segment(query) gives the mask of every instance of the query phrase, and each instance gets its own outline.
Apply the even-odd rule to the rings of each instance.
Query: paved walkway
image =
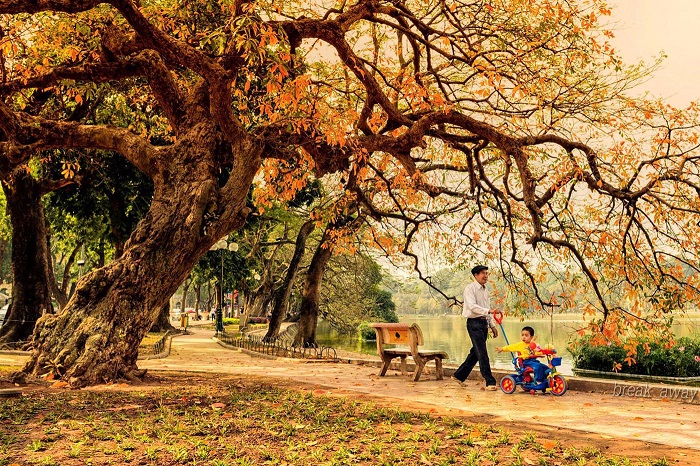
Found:
[[[191,329],[193,334],[173,338],[170,357],[139,362],[139,366],[151,370],[190,370],[288,379],[299,383],[319,385],[330,391],[339,391],[401,399],[404,405],[426,405],[459,415],[469,414],[488,415],[493,420],[513,422],[531,419],[542,425],[572,429],[593,433],[599,436],[620,438],[665,444],[670,446],[700,450],[700,405],[645,398],[641,392],[639,397],[571,391],[561,397],[546,395],[531,395],[521,392],[510,395],[482,390],[483,382],[469,380],[463,387],[451,380],[436,381],[432,373],[415,383],[392,370],[386,377],[377,377],[378,368],[362,365],[339,363],[303,363],[282,359],[271,360],[224,348],[212,340],[213,332],[201,329]]]
[[[340,395],[359,396],[364,398],[381,397],[404,407],[419,406],[442,413],[473,418],[478,422],[515,422],[526,425],[530,422],[540,430],[551,431],[563,429],[578,431],[592,440],[613,442],[617,439],[635,441],[643,447],[643,442],[666,445],[675,464],[700,464],[700,405],[646,398],[643,393],[637,393],[638,397],[576,391],[571,390],[561,397],[546,395],[531,395],[520,391],[512,395],[483,391],[483,383],[472,379],[462,386],[451,380],[436,381],[432,372],[415,383],[391,369],[386,377],[377,377],[377,368],[365,365],[341,363],[306,363],[285,359],[267,359],[223,347],[213,340],[213,331],[191,327],[191,334],[173,338],[170,355],[166,358],[139,361],[139,367],[155,371],[163,370],[223,373],[246,377],[275,378],[301,386],[314,386],[316,391]],[[0,354],[0,364],[18,363],[19,356]]]

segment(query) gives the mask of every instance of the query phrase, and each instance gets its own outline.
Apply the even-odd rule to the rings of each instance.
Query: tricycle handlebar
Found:
[[[537,352],[529,357],[533,358],[531,357],[553,356],[557,353],[555,349],[540,349],[536,351]]]
[[[503,311],[497,310],[492,314],[494,319],[499,325],[502,324],[504,316],[502,312]]]

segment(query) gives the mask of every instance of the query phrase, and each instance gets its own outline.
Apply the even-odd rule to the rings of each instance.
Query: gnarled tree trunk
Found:
[[[33,376],[51,371],[76,387],[122,378],[132,379],[143,374],[136,366],[139,345],[166,303],[199,259],[216,241],[229,232],[242,226],[249,211],[246,205],[246,197],[253,178],[260,165],[260,150],[249,146],[239,147],[240,155],[232,163],[231,176],[223,181],[212,160],[232,156],[219,150],[232,150],[219,139],[217,131],[210,124],[191,124],[189,132],[155,159],[157,166],[150,168],[154,183],[154,195],[149,211],[127,241],[123,255],[109,264],[83,277],[62,314],[41,318],[34,332],[34,352],[22,371]]]
[[[318,321],[320,296],[322,283],[324,274],[329,261],[332,256],[332,248],[329,239],[329,233],[333,227],[328,225],[310,263],[306,276],[304,290],[303,289],[298,328],[298,332],[295,338],[294,345],[301,347],[316,347],[316,330]]]
[[[186,308],[187,308],[187,301],[189,288],[191,283],[191,279],[187,278],[183,283],[182,302],[181,300],[180,309],[181,313],[184,313]]]
[[[295,245],[295,249],[283,282],[274,292],[273,301],[274,306],[271,315],[267,332],[263,339],[265,341],[270,341],[276,337],[279,333],[282,321],[285,315],[292,287],[304,253],[307,238],[313,230],[314,226],[314,221],[308,221],[303,224],[298,233]]]
[[[272,278],[268,272],[266,271],[263,276],[262,283],[253,291],[246,295],[245,304],[244,308],[245,312],[241,317],[239,324],[242,327],[247,326],[250,318],[262,316],[264,315],[272,299],[273,287]]]
[[[177,329],[173,326],[170,321],[170,304],[169,299],[162,308],[156,320],[153,324],[149,331],[152,332],[160,332],[173,331]]]
[[[29,339],[34,329],[36,321],[44,314],[53,312],[49,282],[49,261],[44,214],[41,199],[43,192],[41,186],[22,166],[15,170],[2,184],[5,193],[13,231],[12,244],[12,261],[13,279],[12,302],[4,324],[0,330],[0,342],[15,342]]]
[[[201,299],[201,283],[195,283],[194,286],[195,299],[194,303],[195,317],[198,321],[202,316],[200,315]]]
[[[49,284],[54,298],[58,304],[59,312],[67,305],[70,293],[69,287],[71,283],[71,269],[78,252],[83,245],[83,242],[78,242],[71,252],[64,267],[63,279],[60,285],[57,283],[54,268],[55,258],[51,259],[48,264],[49,270]],[[50,236],[47,234],[47,246],[50,251]]]

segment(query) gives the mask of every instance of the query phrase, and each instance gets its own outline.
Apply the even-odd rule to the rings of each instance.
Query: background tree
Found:
[[[302,224],[297,233],[294,250],[288,263],[286,271],[281,281],[273,292],[272,301],[272,307],[267,331],[264,340],[273,340],[279,333],[283,319],[287,316],[288,312],[289,301],[293,287],[295,279],[299,270],[306,248],[306,242],[315,227],[315,222],[312,220],[308,220]]]
[[[72,185],[47,197],[47,205],[52,223],[52,231],[58,232],[68,229],[81,229],[74,234],[92,238],[94,250],[101,241],[110,245],[109,259],[121,257],[126,240],[148,210],[153,193],[153,183],[141,174],[133,165],[124,162],[116,153],[92,153],[78,155],[69,159],[80,178],[80,183]],[[48,168],[58,177],[66,165],[67,158],[63,156]],[[62,220],[69,214],[76,220],[69,222]]]
[[[240,240],[241,238],[236,235],[231,235],[221,242],[223,248],[208,251],[202,258],[194,269],[191,275],[193,283],[202,283],[207,282],[216,284],[215,296],[218,304],[222,292],[235,289],[250,278],[250,262],[247,257],[250,251],[250,245]],[[233,252],[226,246],[235,242],[239,248]]]
[[[32,333],[36,322],[42,315],[53,312],[49,275],[49,256],[44,215],[41,199],[47,183],[35,179],[27,166],[22,165],[11,174],[3,179],[2,187],[6,197],[8,209],[13,231],[12,242],[12,274],[13,278],[12,301],[0,331],[0,341],[4,343],[26,341]]]
[[[324,284],[321,295],[320,306],[320,316],[339,332],[346,334],[355,334],[361,322],[399,322],[396,313],[396,305],[393,300],[393,294],[382,286],[383,277],[381,268],[378,263],[367,254],[359,250],[352,254],[343,253],[333,256],[329,263],[324,279]]]
[[[52,268],[55,278],[52,282],[53,294],[62,310],[72,293],[76,275],[86,272],[120,256],[126,239],[147,210],[152,193],[152,184],[136,171],[132,165],[118,162],[114,154],[102,154],[99,159],[86,155],[73,157],[69,163],[80,179],[80,183],[71,185],[59,191],[51,193],[45,198],[46,216],[51,233],[51,245],[56,261]],[[61,157],[46,168],[59,177],[66,164],[66,157]],[[76,273],[74,267],[76,258],[85,262]]]
[[[316,347],[316,330],[320,313],[322,285],[327,268],[339,237],[351,235],[362,222],[359,218],[352,216],[356,214],[356,207],[350,202],[343,215],[327,223],[322,236],[316,248],[306,271],[304,285],[301,295],[301,300],[299,312],[298,331],[295,336],[294,345],[302,347]]]
[[[11,259],[9,261],[11,249],[11,238],[12,232],[9,215],[7,215],[7,202],[3,191],[0,189],[0,283],[11,282]]]
[[[272,339],[278,335],[283,319],[291,317],[290,306],[290,299],[297,275],[306,251],[306,244],[309,237],[317,226],[317,219],[318,215],[315,209],[320,207],[323,203],[322,196],[322,183],[318,180],[312,180],[295,194],[295,197],[287,202],[287,208],[298,215],[303,217],[303,222],[297,232],[293,250],[286,264],[286,270],[274,290],[268,329],[264,339],[268,340]],[[308,211],[313,206],[314,210]]]

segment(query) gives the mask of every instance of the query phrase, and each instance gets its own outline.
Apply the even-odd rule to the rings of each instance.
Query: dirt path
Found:
[[[186,371],[206,373],[205,377],[225,374],[250,380],[254,379],[284,387],[313,391],[313,393],[375,401],[390,406],[464,418],[472,422],[505,425],[513,431],[532,431],[579,448],[594,447],[608,454],[642,458],[666,458],[670,464],[700,465],[700,405],[640,397],[614,396],[607,394],[570,391],[562,397],[517,392],[512,395],[484,391],[482,383],[470,380],[463,386],[450,380],[436,381],[430,373],[417,384],[391,370],[386,377],[377,377],[378,369],[372,366],[342,363],[307,363],[284,359],[268,359],[221,347],[212,339],[213,331],[191,327],[191,334],[174,338],[168,358],[139,361],[139,366],[153,371]],[[15,354],[0,354],[0,365],[20,365],[25,357]]]
[[[570,391],[562,397],[521,393],[510,395],[483,391],[481,383],[470,381],[463,387],[450,380],[435,381],[431,374],[416,384],[391,370],[387,377],[378,378],[376,367],[341,363],[305,363],[281,359],[266,359],[223,348],[211,339],[213,332],[194,328],[192,334],[173,339],[171,352],[168,358],[140,361],[139,366],[151,370],[193,371],[228,374],[276,380],[279,385],[303,387],[333,395],[381,400],[392,405],[450,415],[468,417],[479,422],[494,422],[510,424],[513,428],[547,432],[561,440],[568,438],[584,444],[588,442],[611,454],[638,456],[665,456],[678,464],[700,464],[700,432],[698,428],[700,405],[650,399],[641,397],[625,397]]]

